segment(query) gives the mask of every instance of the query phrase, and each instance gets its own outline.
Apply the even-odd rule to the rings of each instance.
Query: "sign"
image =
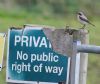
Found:
[[[12,29],[8,31],[8,46],[7,63],[7,82],[24,83],[32,83],[33,81],[48,82],[66,82],[69,66],[68,68],[69,58],[66,56],[64,56],[54,51],[53,50],[50,42],[46,36],[41,28],[42,27],[35,27],[31,28],[25,28],[25,30],[24,31],[20,29]]]
[[[4,51],[5,39],[5,34],[4,33],[0,33],[0,72],[2,68],[3,60]]]

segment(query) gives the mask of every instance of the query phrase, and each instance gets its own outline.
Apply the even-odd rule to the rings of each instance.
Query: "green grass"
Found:
[[[78,23],[75,19],[75,17],[64,17],[66,18],[59,17],[49,16],[51,17],[40,15],[41,14],[36,14],[23,12],[20,14],[15,12],[13,13],[8,13],[8,16],[6,12],[2,13],[1,11],[0,16],[0,32],[7,32],[8,29],[13,26],[18,27],[22,27],[24,23],[25,24],[33,24],[46,25],[55,26],[57,28],[65,28],[66,25],[68,25],[74,28],[80,28],[82,25]],[[88,71],[87,84],[99,84],[100,82],[100,57],[99,57],[100,55],[90,54],[89,55]],[[95,17],[93,22],[96,26],[96,28],[92,27],[93,26],[88,26],[87,28],[90,32],[90,44],[99,45],[100,45],[100,19],[97,19]],[[5,70],[7,69],[3,69],[0,73],[0,84],[5,84],[6,82],[5,83],[6,76],[6,72]],[[6,62],[6,51],[5,53],[4,60],[4,65]]]

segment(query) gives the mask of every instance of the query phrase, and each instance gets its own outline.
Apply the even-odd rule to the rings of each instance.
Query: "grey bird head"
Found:
[[[83,12],[78,12],[77,14],[80,16],[84,15],[83,14]]]

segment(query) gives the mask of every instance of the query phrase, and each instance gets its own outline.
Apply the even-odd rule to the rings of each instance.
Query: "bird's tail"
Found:
[[[95,27],[95,25],[90,22],[88,23]]]

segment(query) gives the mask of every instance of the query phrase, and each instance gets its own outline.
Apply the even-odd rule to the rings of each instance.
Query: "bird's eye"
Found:
[[[83,14],[79,13],[77,14],[81,15]]]

